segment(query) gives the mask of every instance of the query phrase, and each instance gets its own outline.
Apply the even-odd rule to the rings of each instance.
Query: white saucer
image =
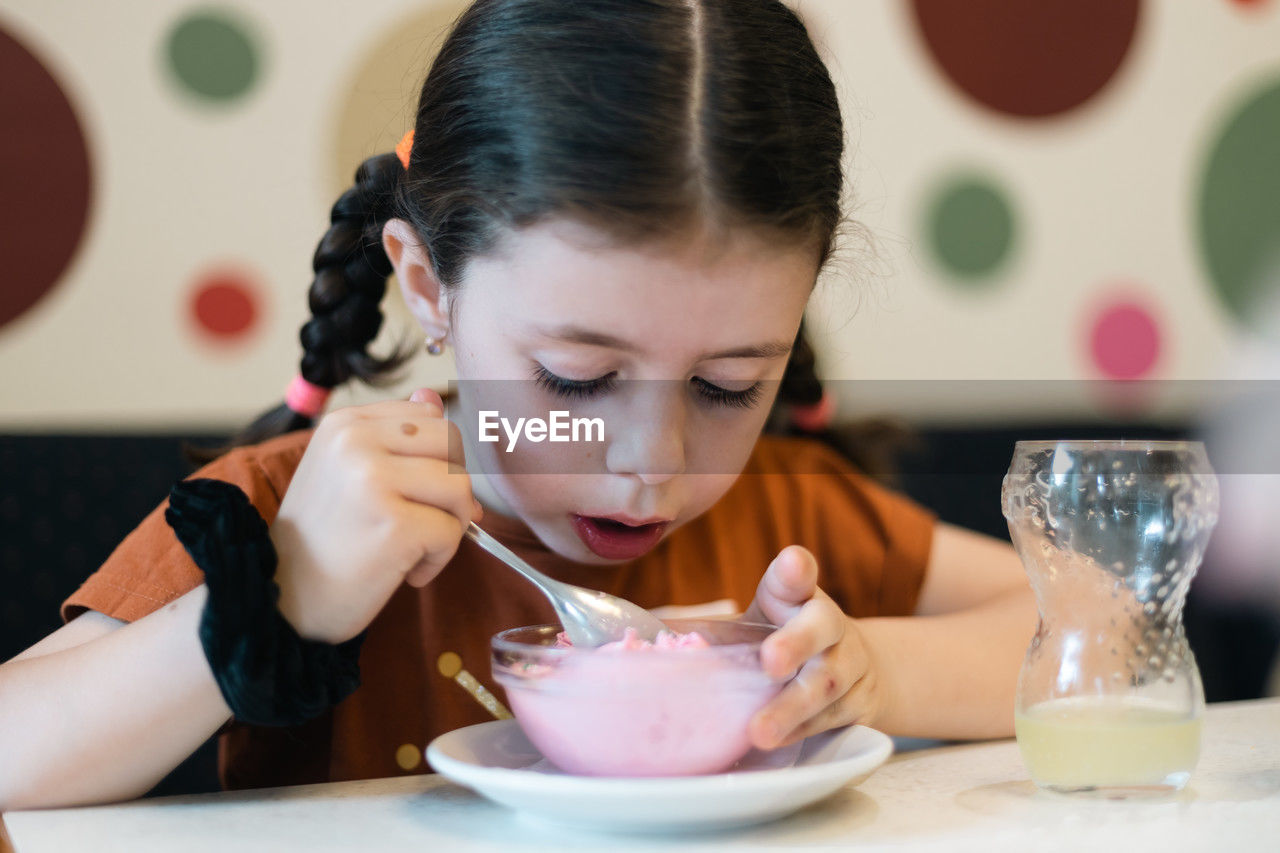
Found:
[[[437,737],[429,746],[425,755],[436,772],[497,802],[544,821],[598,830],[649,831],[705,830],[747,825],[774,819],[823,798],[842,787],[860,783],[887,759],[894,749],[890,738],[879,731],[860,726],[837,729],[809,738],[796,746],[767,753],[753,752],[727,773],[703,776],[648,778],[602,778],[566,774],[552,767],[529,742],[514,720],[501,720],[462,728]]]

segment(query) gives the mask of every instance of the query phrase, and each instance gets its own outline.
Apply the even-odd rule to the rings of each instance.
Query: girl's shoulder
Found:
[[[762,539],[760,550],[771,555],[789,544],[802,544],[814,554],[821,568],[822,586],[847,613],[858,616],[907,614],[913,612],[931,550],[937,516],[930,510],[864,474],[839,452],[814,438],[766,436],[758,442],[746,471],[711,512],[734,538],[752,535]]]
[[[758,516],[772,528],[786,528],[787,534],[813,539],[873,538],[885,543],[930,541],[937,514],[908,497],[868,476],[836,450],[816,439],[802,437],[762,436],[742,475],[721,501],[720,511],[739,518]]]
[[[227,456],[238,454],[244,459],[268,464],[276,462],[286,463],[290,460],[296,461],[300,459],[315,432],[313,429],[298,430],[268,439],[259,443],[238,448],[229,452]]]
[[[100,567],[84,581],[80,588],[62,603],[61,612],[65,622],[88,610],[93,610],[130,623],[167,604],[203,582],[203,575],[177,540],[164,517],[168,500],[161,501],[113,551]],[[310,430],[288,434],[254,445],[235,448],[190,475],[227,481],[239,487],[268,522],[275,516],[286,488],[311,437]]]
[[[281,496],[297,468],[314,433],[314,428],[287,433],[256,444],[234,448],[201,468],[190,476],[227,480],[243,487],[246,481],[265,481],[277,496]]]

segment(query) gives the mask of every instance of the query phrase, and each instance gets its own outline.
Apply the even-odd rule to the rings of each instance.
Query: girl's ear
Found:
[[[382,237],[383,247],[393,267],[406,305],[428,336],[442,341],[447,337],[449,326],[448,296],[435,274],[426,249],[409,223],[402,219],[391,219],[383,226]]]

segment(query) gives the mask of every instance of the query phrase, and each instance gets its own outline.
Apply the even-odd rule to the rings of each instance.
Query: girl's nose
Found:
[[[648,394],[642,412],[633,408],[627,423],[615,427],[606,455],[606,467],[612,473],[637,476],[645,485],[657,485],[684,472],[686,465],[684,439],[684,404],[671,393]]]

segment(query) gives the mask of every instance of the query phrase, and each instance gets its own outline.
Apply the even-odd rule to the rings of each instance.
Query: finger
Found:
[[[778,679],[788,679],[799,670],[804,662],[837,644],[843,638],[847,618],[824,591],[818,590],[812,598],[800,608],[793,617],[763,641],[760,651],[762,666],[769,676]]]
[[[428,563],[424,560],[419,563],[415,568],[410,570],[405,577],[405,582],[412,587],[419,588],[425,587],[439,573],[433,571]]]
[[[335,410],[334,414],[342,413],[354,418],[381,419],[401,415],[426,413],[431,417],[442,418],[446,410],[437,393],[434,397],[429,395],[420,401],[411,399],[387,400]],[[419,392],[414,392],[416,397]]]
[[[433,389],[429,388],[419,388],[410,395],[409,401],[415,403],[430,403],[436,406],[443,412],[444,408],[444,403],[443,399],[439,393]]]
[[[818,568],[816,558],[806,549],[796,544],[782,550],[769,565],[759,583],[754,601],[744,617],[749,621],[766,621],[780,626],[793,616],[805,602],[811,598],[817,588]]]
[[[475,504],[469,475],[445,460],[427,457],[400,456],[389,458],[383,461],[376,476],[386,489],[404,500],[446,511],[457,519],[465,527],[475,515]]]
[[[461,434],[456,425],[440,417],[429,417],[418,412],[362,421],[357,428],[367,431],[379,447],[392,454],[407,456],[432,457],[447,460],[461,471],[466,469]]]
[[[854,676],[851,668],[839,666],[833,649],[820,657],[809,661],[792,681],[751,720],[749,733],[754,744],[763,749],[771,749],[781,745],[790,733],[837,700],[852,687]]]
[[[424,587],[433,580],[443,568],[443,564],[438,565],[431,559],[424,556],[405,576],[405,582],[411,586],[418,588]]]
[[[842,726],[860,724],[872,718],[874,711],[872,703],[875,690],[871,675],[868,674],[857,680],[845,694],[836,701],[813,716],[784,736],[780,745],[791,744],[824,731]]]
[[[455,555],[462,538],[464,527],[454,515],[434,507],[406,503],[401,509],[400,522],[407,529],[413,531],[414,560],[404,575],[405,581],[414,587],[421,587],[433,580]]]

